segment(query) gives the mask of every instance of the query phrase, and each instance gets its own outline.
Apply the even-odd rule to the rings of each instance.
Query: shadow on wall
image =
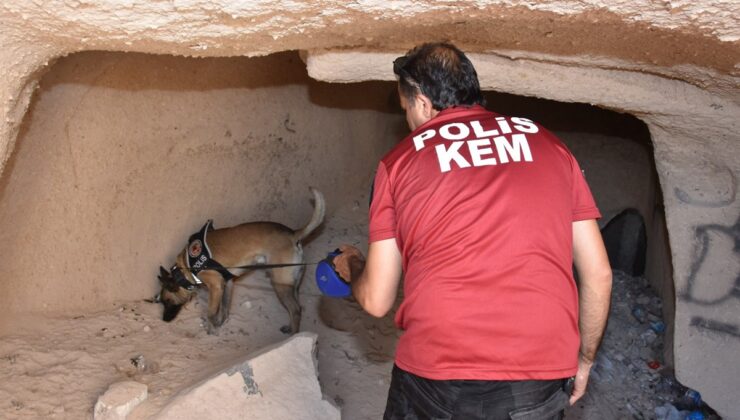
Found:
[[[260,57],[228,57],[186,58],[175,56],[138,53],[126,53],[102,51],[88,51],[58,60],[76,60],[75,68],[65,72],[54,72],[54,66],[50,66],[54,82],[44,81],[34,95],[42,95],[58,84],[79,84],[97,88],[105,88],[126,91],[206,92],[246,87],[253,90],[300,84],[308,85],[310,102],[323,107],[350,110],[370,110],[385,113],[402,113],[397,97],[395,82],[373,81],[343,84],[320,82],[309,77],[297,51],[287,51]],[[101,64],[92,69],[79,58],[92,57]],[[183,61],[187,61],[188,71],[182,71]],[[146,68],[141,67],[142,59],[146,61]],[[367,94],[358,96],[359,91]]]
[[[608,255],[610,264],[613,270],[620,270],[632,276],[642,276],[645,272],[645,265],[647,246],[646,230],[644,220],[637,210],[631,208],[625,210],[610,220],[601,231],[604,242]]]
[[[576,132],[603,135],[631,140],[642,145],[652,152],[652,142],[648,128],[643,122],[631,115],[603,109],[588,104],[576,103],[566,103],[543,99],[526,97],[494,92],[487,92],[485,96],[488,108],[502,114],[524,116],[540,123],[553,132]]]

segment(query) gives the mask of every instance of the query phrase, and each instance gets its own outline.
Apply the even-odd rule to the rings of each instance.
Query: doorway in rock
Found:
[[[577,418],[619,418],[637,416],[654,417],[653,408],[667,401],[677,402],[684,388],[673,379],[673,323],[675,316],[675,297],[671,257],[665,221],[662,192],[658,181],[650,134],[645,124],[633,116],[601,109],[587,104],[570,104],[490,92],[487,96],[488,107],[502,114],[523,116],[539,122],[556,134],[574,154],[583,170],[598,206],[603,216],[599,223],[612,267],[615,271],[610,320],[591,383],[592,392],[583,403],[570,409],[569,416]]]

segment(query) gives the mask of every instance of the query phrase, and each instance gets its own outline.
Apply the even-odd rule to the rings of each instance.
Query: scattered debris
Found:
[[[137,370],[142,372],[146,370],[147,365],[146,360],[143,355],[138,355],[130,359],[131,363]]]
[[[611,308],[607,329],[591,373],[586,397],[569,411],[568,418],[622,418],[672,420],[700,419],[715,420],[720,418],[701,399],[699,393],[680,384],[676,379],[672,370],[664,364],[663,355],[665,324],[662,318],[662,302],[650,288],[646,279],[642,277],[632,277],[620,271],[614,271]]]

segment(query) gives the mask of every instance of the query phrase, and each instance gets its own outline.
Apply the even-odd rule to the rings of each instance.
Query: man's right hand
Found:
[[[585,393],[590,373],[591,368],[593,365],[593,361],[587,360],[579,354],[578,367],[576,374],[572,392],[570,396],[569,402],[572,407]]]
[[[334,270],[338,273],[341,279],[348,283],[352,283],[353,280],[357,280],[353,276],[353,272],[357,273],[359,267],[360,273],[366,260],[360,250],[353,246],[349,245],[343,245],[338,248],[341,253],[333,258],[332,262],[334,266]]]
[[[612,273],[605,247],[598,225],[594,219],[573,222],[573,257],[579,280],[579,317],[580,343],[578,367],[573,391],[569,403],[574,404],[585,392],[591,367],[595,358],[606,324],[609,311],[612,281]]]

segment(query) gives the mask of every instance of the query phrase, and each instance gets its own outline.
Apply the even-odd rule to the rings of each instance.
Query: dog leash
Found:
[[[320,262],[314,262],[312,263],[288,263],[266,264],[256,264],[237,266],[224,266],[221,268],[228,269],[245,269],[249,270],[256,269],[266,269],[287,267],[296,266],[305,266],[316,265]],[[193,271],[189,268],[183,268],[188,271]],[[206,270],[205,268],[200,271]],[[206,268],[209,269],[213,268]]]
[[[333,271],[333,265],[332,260],[339,252],[337,249],[334,253],[330,253],[327,257],[318,262],[302,263],[287,263],[265,264],[253,264],[237,266],[228,266],[230,267],[219,266],[220,269],[228,270],[229,269],[241,269],[252,270],[276,268],[299,266],[303,266],[318,265],[324,263],[329,265]],[[169,271],[174,275],[176,282],[187,290],[191,290],[195,287],[202,284],[197,278],[190,267],[185,267],[181,268],[176,265]],[[181,270],[190,272],[196,280],[195,284],[188,281],[182,274]],[[145,301],[152,303],[160,303],[159,294],[151,300],[145,298]],[[213,267],[207,267],[197,271],[211,270],[220,271]],[[319,287],[322,291],[321,295],[309,294],[312,296],[322,296],[326,295],[320,284]],[[164,270],[161,266],[160,270]]]
[[[170,274],[177,285],[189,291],[204,283],[195,275],[202,271],[216,271],[227,281],[238,277],[227,270],[232,269],[240,269],[249,270],[266,269],[287,267],[317,265],[322,261],[314,263],[288,263],[266,264],[252,264],[246,265],[225,267],[218,264],[218,266],[207,266],[201,267],[195,270],[191,267],[181,267],[174,265],[170,270]],[[195,282],[191,282],[183,275],[183,271],[189,271]],[[166,271],[161,265],[159,270]],[[158,301],[157,297],[152,301]]]
[[[286,267],[295,266],[306,266],[319,264],[321,261],[317,262],[311,263],[290,263],[268,264],[256,264],[239,266],[221,267],[225,269],[265,269]],[[182,276],[183,281],[189,283],[185,285],[180,282],[180,286],[190,290],[198,286],[203,283],[191,283]],[[157,303],[161,302],[159,293],[152,299],[144,299],[144,301],[151,303]],[[178,270],[192,271],[189,267],[181,268],[176,266],[170,270],[174,273],[175,267]],[[308,296],[319,297],[323,295],[311,294],[305,294]],[[251,287],[241,283],[239,287]],[[215,270],[212,268],[208,268],[199,271],[211,270]]]

